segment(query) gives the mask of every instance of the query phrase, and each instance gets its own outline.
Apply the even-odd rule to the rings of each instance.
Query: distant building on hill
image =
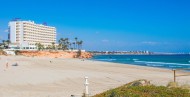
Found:
[[[35,21],[28,21],[14,20],[9,22],[9,35],[8,37],[11,43],[9,46],[9,48],[16,49],[37,49],[36,44],[36,43],[40,43],[45,46],[43,47],[47,47],[49,46],[53,44],[51,43],[56,43],[56,28],[54,27],[49,26],[41,24],[37,24],[33,22]]]

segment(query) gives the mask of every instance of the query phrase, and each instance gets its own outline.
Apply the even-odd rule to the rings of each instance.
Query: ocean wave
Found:
[[[176,66],[170,65],[172,66],[168,66],[173,68],[180,67],[184,67],[182,66]]]
[[[174,63],[161,62],[157,62],[145,61],[134,61],[138,63],[153,64],[159,64],[172,65],[177,65],[190,66],[190,64],[186,64]]]
[[[131,59],[135,61],[140,60],[138,59]]]
[[[118,59],[98,59],[96,60],[105,61],[113,61]]]
[[[149,64],[145,64],[148,66],[159,67],[163,67],[165,65],[157,65]]]

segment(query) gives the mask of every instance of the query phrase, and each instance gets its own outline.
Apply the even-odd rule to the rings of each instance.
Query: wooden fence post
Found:
[[[174,68],[173,72],[174,70],[174,82],[176,82],[176,70]]]

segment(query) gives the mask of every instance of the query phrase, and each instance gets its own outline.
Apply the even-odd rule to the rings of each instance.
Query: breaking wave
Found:
[[[190,64],[186,64],[174,63],[161,62],[157,62],[145,61],[134,61],[138,63],[153,64],[157,64],[170,65],[179,65],[186,66],[190,66]]]
[[[118,59],[98,59],[96,60],[103,61],[114,61]]]

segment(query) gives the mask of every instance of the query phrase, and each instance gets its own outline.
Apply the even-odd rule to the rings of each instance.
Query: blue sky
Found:
[[[55,26],[57,28],[58,38],[63,37],[67,37],[71,39],[77,37],[84,41],[84,48],[88,50],[107,50],[111,51],[116,50],[146,50],[158,52],[190,52],[190,5],[190,0],[1,0],[0,7],[0,35],[2,39],[7,39],[7,34],[6,30],[8,26],[8,22],[12,19],[18,17],[23,19],[21,20],[32,20],[37,23],[41,23],[46,22],[51,26]]]

